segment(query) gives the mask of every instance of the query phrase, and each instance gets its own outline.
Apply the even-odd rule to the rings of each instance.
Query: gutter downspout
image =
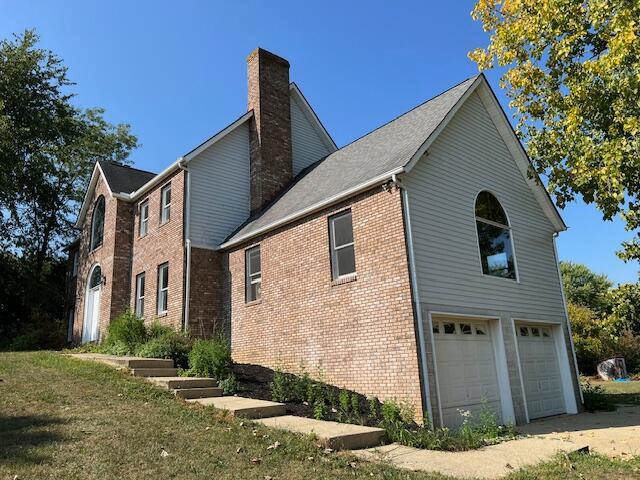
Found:
[[[191,184],[190,172],[186,166],[183,157],[178,162],[178,167],[185,171],[186,182],[185,197],[185,217],[184,224],[186,259],[185,276],[185,293],[184,302],[183,325],[184,332],[189,332],[189,317],[190,295],[190,286],[191,256],[190,222],[190,200]]]
[[[398,183],[394,175],[393,180],[401,191],[403,202],[402,201],[406,232],[406,238],[409,261],[411,285],[416,314],[419,345],[420,367],[422,371],[422,389],[426,398],[427,410],[432,429],[434,425],[434,421],[430,393],[426,354],[426,348],[425,337],[418,285],[411,224],[408,191]]]
[[[578,392],[583,406],[584,404],[584,396],[578,379],[579,373],[575,350],[571,325],[568,314],[567,304],[566,300],[559,261],[556,244],[556,239],[559,235],[558,232],[554,232],[552,240],[555,259],[556,263],[559,282],[560,284],[561,294],[565,316],[569,337],[574,366],[576,374],[576,380],[578,383]]]

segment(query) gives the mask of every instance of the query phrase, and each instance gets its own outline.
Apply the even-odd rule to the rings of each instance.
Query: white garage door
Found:
[[[558,358],[551,327],[517,324],[516,329],[521,365],[529,418],[532,419],[565,413],[565,407]]]
[[[439,389],[444,425],[451,427],[458,427],[464,419],[460,411],[470,411],[477,416],[485,402],[496,414],[501,423],[501,409],[493,346],[488,322],[469,320],[455,320],[444,318],[433,318],[433,324]]]

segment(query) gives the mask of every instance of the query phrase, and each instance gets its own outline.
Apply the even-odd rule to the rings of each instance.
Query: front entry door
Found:
[[[83,328],[82,343],[97,341],[99,336],[100,301],[101,281],[102,278],[100,266],[96,266],[93,270],[90,276],[86,299],[85,315]]]

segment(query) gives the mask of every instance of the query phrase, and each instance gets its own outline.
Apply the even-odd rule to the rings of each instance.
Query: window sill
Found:
[[[97,246],[88,252],[91,254],[93,254],[99,250],[103,247],[103,243],[101,243],[101,244]]]
[[[163,222],[162,221],[159,223],[159,227],[157,228],[160,228],[170,223],[170,219],[167,220]]]
[[[262,299],[258,299],[250,302],[246,302],[245,304],[245,307],[248,307],[258,305],[262,303]]]
[[[168,311],[164,311],[166,312],[161,312],[156,314],[156,318],[162,318],[167,316],[168,315]]]
[[[331,285],[332,286],[336,286],[344,284],[353,282],[357,280],[357,275],[358,274],[354,273],[352,274],[346,275],[342,277],[337,278],[339,279],[332,280]]]

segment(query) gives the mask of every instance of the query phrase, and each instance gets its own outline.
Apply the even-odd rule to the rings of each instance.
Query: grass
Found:
[[[254,424],[233,419],[211,409],[190,406],[138,379],[126,376],[106,366],[72,359],[50,352],[0,354],[0,478],[81,480],[118,478],[123,479],[257,479],[290,480],[303,478],[324,479],[358,478],[395,479],[445,479],[438,475],[415,473],[360,461],[346,454],[326,453],[312,439],[274,431]],[[640,458],[629,462],[611,461],[594,455],[574,455],[568,458],[560,456],[549,463],[512,474],[511,479],[639,478]],[[269,449],[277,440],[279,447]]]
[[[611,401],[617,405],[627,404],[636,405],[640,405],[640,381],[626,382],[616,382],[608,381],[590,380],[590,383],[594,386],[598,385],[603,387],[607,395],[611,400]]]

